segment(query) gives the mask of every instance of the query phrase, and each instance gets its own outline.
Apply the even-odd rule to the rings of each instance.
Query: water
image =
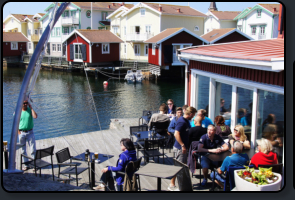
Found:
[[[184,80],[146,80],[138,84],[128,84],[123,80],[109,80],[109,84],[107,88],[103,88],[103,82],[109,78],[104,77],[100,77],[96,80],[93,75],[89,77],[90,91],[85,73],[73,73],[57,71],[49,71],[41,70],[39,74],[32,94],[32,98],[35,105],[35,110],[38,114],[38,118],[34,120],[34,131],[36,139],[41,139],[83,133],[100,130],[95,111],[96,107],[100,124],[102,130],[109,129],[110,119],[117,118],[139,118],[142,114],[142,110],[158,110],[161,103],[166,102],[169,98],[173,99],[177,106],[183,106],[184,102]],[[12,128],[13,115],[21,86],[26,69],[22,68],[3,68],[3,140],[10,141],[10,137]],[[95,104],[95,109],[91,96],[92,91]]]

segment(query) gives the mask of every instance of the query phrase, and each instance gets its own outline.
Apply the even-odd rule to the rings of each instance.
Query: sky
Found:
[[[37,13],[45,13],[45,11],[44,10],[53,2],[7,2],[6,4],[2,5],[3,16],[3,20],[10,14],[31,14],[33,15]],[[278,3],[276,2],[216,2],[216,5],[219,11],[241,11],[247,7],[252,7],[256,5],[258,3]],[[153,2],[153,3],[178,5],[187,6],[189,3],[189,6],[205,14],[207,12],[210,5],[210,2]],[[132,4],[136,5],[139,2],[126,2],[124,3]],[[120,3],[122,2],[117,2]]]

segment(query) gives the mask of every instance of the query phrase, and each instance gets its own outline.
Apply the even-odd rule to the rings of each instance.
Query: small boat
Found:
[[[135,73],[131,70],[128,70],[124,80],[127,80],[127,82],[134,82],[132,83],[136,82],[136,77]]]
[[[143,78],[142,71],[141,70],[137,70],[135,75],[136,77],[136,82],[142,82]]]

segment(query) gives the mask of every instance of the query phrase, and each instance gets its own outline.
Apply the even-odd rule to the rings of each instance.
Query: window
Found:
[[[147,34],[151,34],[151,25],[146,25],[145,28],[146,28],[146,32]]]
[[[148,56],[148,46],[150,45],[146,44],[145,43],[144,50],[145,48],[144,52],[145,50],[145,56]]]
[[[51,36],[55,36],[55,29],[57,28],[53,28],[51,32]]]
[[[231,113],[232,97],[232,85],[224,84],[225,83],[216,82],[216,86],[215,103],[215,114],[214,116],[222,115],[224,117],[226,125],[230,126],[231,118],[230,111]]]
[[[261,9],[257,9],[257,18],[260,18],[261,16],[262,9],[261,11]]]
[[[209,88],[210,78],[205,76],[197,75],[196,78],[196,89],[195,93],[196,95],[195,100],[196,98],[195,106],[196,104],[195,108],[198,110],[200,109],[204,109],[207,111],[207,115],[209,112],[208,108],[209,100]]]
[[[38,35],[38,29],[35,29],[35,35]]]
[[[68,35],[69,33],[69,27],[63,27],[63,33],[64,35]]]
[[[28,30],[28,36],[32,35],[31,34],[31,30],[29,28]]]
[[[64,11],[63,16],[64,17],[69,17],[69,11]]]
[[[31,49],[32,48],[31,43],[32,42],[28,42],[28,49]]]
[[[135,44],[134,47],[134,54],[137,56],[141,55],[140,54],[140,44]]]
[[[17,50],[18,48],[18,43],[16,42],[11,42],[11,50]]]
[[[145,8],[141,8],[140,11],[140,16],[145,16]]]
[[[127,46],[128,45],[124,44],[124,54],[128,53],[127,52]]]
[[[11,23],[14,23],[14,19],[12,17],[11,19]]]
[[[56,50],[56,44],[52,44],[52,51],[55,52]]]
[[[102,44],[102,54],[109,54],[110,52],[109,44]]]
[[[86,11],[86,16],[87,18],[91,18],[91,11],[89,10]]]
[[[71,16],[77,17],[76,16],[76,11],[71,11]]]
[[[57,44],[57,51],[60,52],[61,52],[61,44]]]
[[[194,31],[199,31],[199,27],[197,26],[195,26]]]
[[[126,35],[127,34],[126,27],[125,25],[124,27],[124,35]]]
[[[242,31],[242,26],[240,24],[238,27],[238,30]]]
[[[41,35],[42,35],[43,32],[41,28],[39,31],[40,36]]]
[[[155,55],[155,52],[156,44],[152,44],[152,55]]]
[[[261,26],[260,29],[260,35],[265,35],[265,26]]]
[[[109,20],[105,18],[108,16],[108,13],[106,12],[102,12],[102,21],[107,21]]]
[[[118,27],[113,27],[113,33],[116,34],[118,33]]]
[[[251,26],[251,31],[252,35],[256,35],[256,26]]]
[[[60,28],[56,28],[56,36],[60,36]]]
[[[74,44],[74,60],[82,60],[82,44]]]
[[[209,31],[209,29],[207,29],[207,34]]]

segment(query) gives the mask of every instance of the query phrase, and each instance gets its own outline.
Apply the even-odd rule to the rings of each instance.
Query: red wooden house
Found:
[[[111,32],[107,30],[85,30],[81,29],[79,30],[75,30],[62,42],[67,44],[67,51],[66,55],[67,57],[67,61],[74,62],[87,63],[91,63],[112,62],[120,60],[120,43],[123,42],[120,38]]]
[[[30,42],[26,36],[20,32],[3,32],[3,43],[2,47],[3,57],[19,56],[22,55],[23,52],[27,52],[27,42]]]
[[[183,63],[179,62],[177,56],[177,50],[183,48],[199,45],[207,44],[208,41],[195,34],[184,28],[169,28],[149,39],[143,43],[149,43],[148,58],[148,63],[159,66],[164,66],[183,65]]]
[[[251,37],[235,28],[224,28],[220,29],[214,29],[211,31],[201,36],[204,39],[210,42],[210,44],[225,43],[232,42],[245,41],[250,40],[254,40]]]

